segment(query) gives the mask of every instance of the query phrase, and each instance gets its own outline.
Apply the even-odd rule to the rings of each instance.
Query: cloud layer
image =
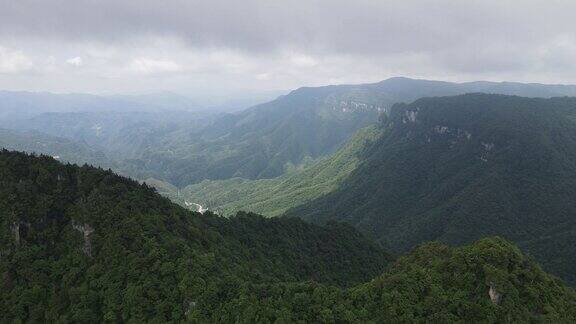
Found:
[[[133,0],[7,0],[0,3],[0,88],[64,91],[110,92],[168,90],[215,93],[250,90],[287,89],[299,86],[347,82],[368,82],[398,75],[466,81],[481,79],[565,83],[576,83],[576,20],[572,18],[576,8],[574,1],[488,0],[484,1],[466,0],[379,1],[369,0],[302,0],[280,1],[252,0],[171,1]]]

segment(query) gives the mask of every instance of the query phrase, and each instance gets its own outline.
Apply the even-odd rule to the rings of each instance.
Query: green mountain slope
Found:
[[[271,179],[252,180],[237,178],[226,180],[205,180],[198,184],[188,186],[176,194],[176,188],[167,188],[162,192],[175,201],[182,203],[189,202],[198,203],[223,215],[231,215],[241,210],[253,212],[267,216],[279,216],[291,208],[302,204],[335,190],[338,186],[356,167],[358,163],[358,157],[364,147],[379,137],[380,129],[376,126],[369,126],[359,131],[338,151],[329,157],[321,159],[308,166],[290,171],[279,177]]]
[[[271,283],[309,280],[343,286],[360,283],[382,272],[390,260],[388,255],[349,226],[334,224],[324,227],[307,224],[298,219],[268,219],[244,213],[229,219],[189,212],[157,194],[149,187],[100,169],[61,164],[49,157],[36,157],[14,152],[0,151],[0,288],[0,322],[11,322],[19,319],[25,322],[182,321],[193,312],[199,316],[213,313],[215,303],[229,295],[237,294],[243,282]]]
[[[396,251],[405,251],[424,241],[437,240],[453,244],[463,244],[488,235],[499,235],[516,243],[534,256],[548,269],[572,283],[576,282],[573,271],[575,247],[571,242],[576,238],[576,98],[537,99],[497,95],[471,94],[453,97],[423,98],[409,105],[403,104],[395,106],[383,124],[384,133],[373,145],[365,150],[359,165],[336,191],[287,212],[320,223],[330,220],[343,220],[376,237],[386,246]]]
[[[273,284],[269,285],[245,285],[239,294],[231,297],[220,304],[209,320],[215,322],[372,322],[380,323],[393,322],[419,323],[436,322],[441,323],[464,322],[571,322],[576,320],[576,293],[562,284],[559,280],[547,274],[531,261],[522,255],[516,247],[498,237],[479,241],[472,245],[459,248],[450,248],[442,244],[432,243],[421,246],[396,262],[392,268],[371,282],[346,290],[314,283]]]

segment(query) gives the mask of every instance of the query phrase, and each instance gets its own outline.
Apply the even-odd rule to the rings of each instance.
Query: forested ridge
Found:
[[[189,316],[201,318],[211,313],[212,305],[229,294],[234,294],[243,282],[275,283],[309,280],[342,286],[356,284],[370,279],[383,271],[392,258],[375,244],[365,239],[349,226],[335,224],[324,227],[309,225],[297,219],[265,219],[257,215],[241,214],[228,220],[211,214],[202,215],[185,210],[159,195],[151,188],[107,171],[87,166],[64,165],[47,156],[36,157],[14,152],[1,151],[0,158],[0,311],[3,320],[84,322],[142,320],[181,320]]]
[[[422,245],[400,259],[385,273],[369,282],[349,289],[341,289],[323,284],[311,283],[248,284],[243,287],[239,295],[233,296],[219,305],[210,319],[215,322],[352,322],[372,322],[377,323],[396,322],[425,323],[482,322],[491,323],[514,322],[571,322],[576,320],[576,293],[570,288],[566,288],[561,281],[545,273],[532,261],[523,256],[517,248],[499,237],[483,239],[468,246],[453,248],[435,242]]]
[[[398,252],[407,251],[423,242],[437,240],[452,244],[465,244],[486,236],[499,235],[514,242],[537,259],[544,268],[560,276],[573,284],[576,279],[573,273],[576,232],[576,99],[568,97],[545,99],[483,94],[469,94],[451,97],[422,98],[411,104],[399,104],[392,108],[389,116],[381,121],[382,136],[364,149],[357,168],[342,183],[337,190],[286,213],[320,223],[330,220],[346,221],[376,238],[388,248]]]
[[[394,262],[389,254],[348,225],[331,222],[324,227],[308,224],[296,218],[267,219],[253,214],[241,213],[229,219],[208,213],[204,215],[185,210],[157,194],[152,188],[108,171],[87,166],[64,165],[47,156],[34,156],[2,150],[0,157],[0,321],[53,322],[139,322],[146,321],[239,322],[279,322],[440,321],[576,321],[575,293],[559,280],[543,272],[535,263],[524,257],[516,247],[499,238],[485,239],[471,246],[455,249],[436,243],[426,244]]]

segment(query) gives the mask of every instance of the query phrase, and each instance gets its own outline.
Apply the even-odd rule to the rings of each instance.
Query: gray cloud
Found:
[[[168,72],[166,78],[182,72],[191,80],[210,74],[213,82],[218,82],[218,77],[252,83],[253,88],[261,87],[264,80],[269,87],[289,87],[301,84],[320,84],[335,81],[373,80],[397,74],[458,80],[485,79],[508,79],[524,81],[576,82],[576,22],[573,18],[576,2],[555,0],[541,1],[519,0],[482,1],[468,0],[423,1],[331,0],[302,0],[280,1],[252,0],[168,1],[144,0],[3,0],[0,8],[0,53],[12,53],[11,60],[18,54],[20,62],[48,60],[38,56],[38,51],[67,60],[78,57],[84,72],[89,77],[129,78],[133,71]],[[99,51],[112,53],[105,59],[92,54]],[[94,72],[108,69],[116,71],[103,75]],[[60,74],[60,80],[74,78]],[[6,63],[5,70],[12,68]]]
[[[215,0],[205,1],[183,0],[160,1],[154,0],[7,0],[0,14],[0,34],[24,34],[83,39],[114,40],[143,35],[173,35],[185,38],[193,46],[222,46],[253,50],[271,50],[288,44],[322,49],[355,52],[394,52],[410,50],[432,50],[455,46],[473,40],[479,45],[489,45],[493,39],[521,43],[531,42],[549,38],[550,34],[571,33],[576,25],[572,15],[576,5],[569,1],[531,1],[527,0],[505,1],[445,1],[303,0],[298,1],[234,0]]]

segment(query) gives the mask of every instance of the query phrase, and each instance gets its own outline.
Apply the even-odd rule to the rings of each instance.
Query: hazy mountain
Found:
[[[284,95],[289,91],[275,91],[245,92],[226,95],[219,95],[200,93],[194,93],[187,95],[183,95],[167,91],[162,92],[124,95],[113,95],[108,97],[112,98],[154,107],[158,110],[173,111],[188,111],[205,112],[228,113],[237,112],[262,103],[271,101],[282,95]]]
[[[120,171],[142,179],[154,178],[182,187],[208,179],[214,180],[235,178],[256,179],[274,178],[307,161],[328,155],[336,151],[359,129],[376,122],[379,115],[398,102],[410,102],[424,96],[436,96],[462,94],[468,92],[487,92],[547,97],[562,95],[576,95],[576,86],[483,82],[457,83],[399,78],[394,78],[371,84],[330,86],[298,89],[267,103],[258,105],[240,112],[231,114],[213,114],[190,111],[136,112],[144,104],[157,104],[158,100],[184,109],[188,101],[178,96],[166,95],[172,99],[142,96],[116,98],[112,101],[85,104],[92,111],[82,113],[52,113],[39,115],[18,123],[10,122],[10,128],[32,129],[56,136],[85,141],[121,161]],[[106,111],[93,111],[100,109],[100,104],[105,106]],[[97,100],[92,96],[88,96],[84,101]],[[19,104],[11,104],[12,109]]]
[[[138,158],[147,150],[155,148],[160,152],[167,143],[172,141],[171,136],[177,137],[182,135],[179,130],[186,129],[190,131],[199,132],[216,115],[179,111],[153,112],[116,112],[47,113],[22,121],[12,122],[13,127],[19,129],[31,129],[55,136],[76,140],[83,141],[93,146],[104,150],[109,154],[116,157],[120,160]]]
[[[33,117],[48,112],[90,112],[143,111],[157,109],[155,106],[145,103],[93,95],[83,94],[56,94],[40,92],[28,92],[0,91],[0,122],[5,123],[14,119],[20,119]]]
[[[141,94],[125,95],[117,95],[109,96],[110,98],[125,102],[136,104],[148,110],[155,109],[153,110],[172,111],[210,111],[207,107],[185,96],[170,92],[160,92],[156,93]]]
[[[79,142],[64,138],[56,137],[48,135],[35,131],[20,131],[0,129],[0,148],[21,151],[30,153],[43,154],[51,156],[60,161],[74,163],[81,165],[85,163],[100,166],[106,168],[114,168],[118,166],[101,151],[94,148],[83,142]]]
[[[135,159],[149,161],[145,167],[147,176],[152,176],[180,186],[206,179],[226,179],[237,177],[250,179],[271,178],[281,175],[293,165],[299,165],[308,158],[314,159],[334,152],[359,129],[376,122],[379,115],[396,102],[410,102],[424,96],[448,95],[482,91],[486,92],[546,97],[562,95],[576,95],[576,86],[509,83],[475,82],[458,84],[445,82],[399,78],[393,78],[374,84],[332,86],[299,89],[268,103],[262,104],[236,114],[227,115],[217,118],[201,132],[197,132],[197,127],[182,128],[166,135],[162,142],[162,149],[158,149],[158,145],[150,145]]]
[[[437,240],[453,244],[462,244],[489,235],[500,235],[515,242],[532,254],[548,269],[574,283],[576,279],[573,272],[575,247],[571,243],[576,237],[576,116],[576,98],[535,99],[500,95],[470,94],[453,97],[425,98],[408,105],[400,104],[393,107],[389,117],[382,121],[382,136],[363,150],[358,166],[337,190],[291,211],[288,215],[298,215],[313,221],[344,220],[376,237],[387,246],[397,251],[405,251],[424,241]]]

